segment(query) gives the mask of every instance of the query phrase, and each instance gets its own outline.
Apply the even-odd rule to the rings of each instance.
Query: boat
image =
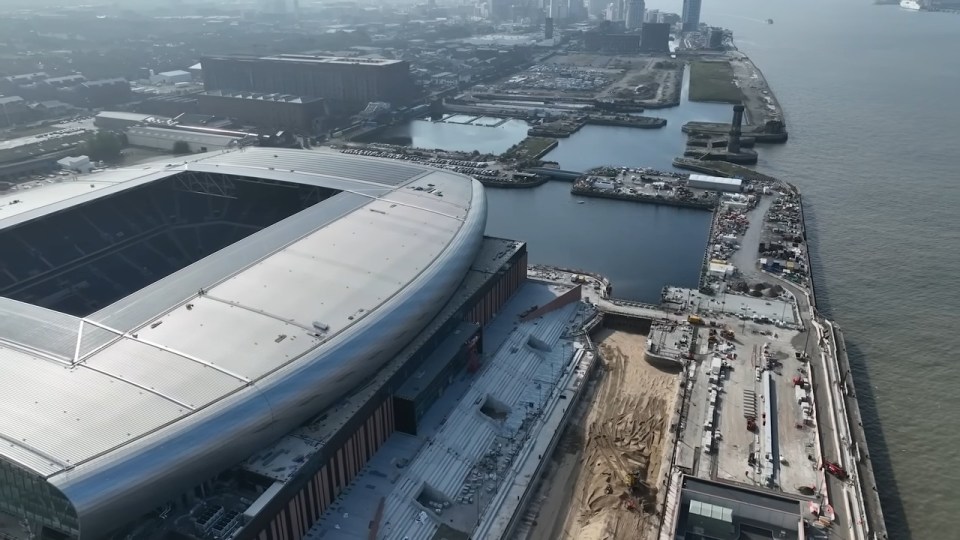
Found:
[[[769,17],[766,21],[767,24],[774,24],[774,23],[773,19],[769,19]]]
[[[914,11],[918,11],[922,8],[919,2],[915,0],[901,0],[899,4],[901,8]]]
[[[585,204],[585,201],[581,200],[579,200],[578,199],[577,204]]]

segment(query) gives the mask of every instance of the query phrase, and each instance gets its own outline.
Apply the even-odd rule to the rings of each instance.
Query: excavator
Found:
[[[642,472],[639,470],[631,469],[623,460],[610,440],[609,436],[605,433],[598,436],[599,441],[606,448],[602,452],[613,472],[617,473],[621,478],[624,483],[634,495],[640,496],[644,496],[653,492],[653,488],[641,479]],[[628,503],[628,507],[633,506]]]

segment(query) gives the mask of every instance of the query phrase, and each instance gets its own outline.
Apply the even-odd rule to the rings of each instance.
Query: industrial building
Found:
[[[59,94],[62,100],[78,107],[91,108],[101,108],[128,102],[133,98],[129,82],[121,78],[114,78],[91,81],[87,81],[66,89]]]
[[[179,129],[149,126],[137,126],[128,128],[125,132],[127,136],[128,145],[165,151],[173,151],[178,142],[186,143],[191,153],[202,153],[242,147],[255,144],[257,140],[255,135],[238,136],[213,132],[208,133]]]
[[[192,81],[193,76],[189,71],[181,70],[174,70],[172,71],[163,72],[151,75],[149,79],[152,84],[162,84],[173,85],[179,83],[188,83]]]
[[[117,538],[223,537],[270,539],[301,537],[327,510],[395,429],[416,430],[417,404],[425,405],[450,371],[441,358],[462,366],[476,356],[477,336],[526,278],[526,247],[520,242],[483,238],[486,214],[482,185],[468,177],[406,163],[319,152],[252,148],[174,161],[170,159],[98,173],[97,182],[56,182],[1,198],[0,247],[6,255],[0,275],[0,348],[9,362],[0,363],[0,434],[6,442],[0,449],[0,512],[14,516],[39,538]],[[415,405],[404,413],[403,399]]]
[[[169,117],[175,117],[182,114],[195,114],[200,112],[197,95],[197,93],[180,95],[171,94],[151,96],[136,103],[132,106],[132,110],[142,114],[159,115]]]
[[[788,540],[796,540],[808,537],[809,532],[804,524],[802,506],[806,503],[784,493],[778,493],[725,482],[720,483],[685,475],[682,479],[681,500],[677,508],[676,538],[713,538],[717,539],[752,538],[770,538]]]
[[[681,31],[686,32],[691,31],[695,31],[699,30],[701,6],[702,0],[683,0],[681,19]]]
[[[687,183],[688,187],[725,192],[741,192],[743,183],[741,179],[735,178],[728,178],[712,176],[700,174],[690,174]]]
[[[666,23],[643,23],[642,28],[640,46],[641,52],[660,53],[669,53],[670,29],[670,24]]]
[[[407,104],[416,93],[408,62],[399,60],[360,58],[348,58],[302,54],[283,54],[274,56],[209,56],[202,59],[204,86],[207,91],[240,91],[270,94],[286,94],[308,98],[322,98],[328,103],[331,111],[348,115],[361,111],[370,101],[384,101],[396,106]]]
[[[121,131],[131,127],[153,122],[159,123],[170,120],[164,117],[158,117],[154,115],[121,111],[101,111],[96,114],[94,118],[94,124],[98,129],[117,131]]]
[[[584,33],[584,47],[586,51],[595,52],[618,53],[623,54],[636,53],[640,51],[641,35],[635,33],[631,34],[623,33],[605,33],[593,30]]]
[[[249,92],[234,92],[218,90],[198,94],[199,109],[206,114],[231,118],[243,123],[266,129],[287,130],[300,134],[312,134],[320,132],[323,127],[323,121],[327,114],[326,103],[322,98],[306,98],[282,94],[265,94]]]

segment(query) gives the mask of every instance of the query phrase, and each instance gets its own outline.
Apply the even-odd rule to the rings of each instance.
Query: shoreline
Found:
[[[817,444],[817,473],[823,513],[833,518],[832,531],[851,539],[888,538],[859,408],[853,389],[852,373],[841,327],[834,321],[823,316],[817,309],[813,270],[810,264],[810,239],[805,222],[802,193],[789,182],[751,169],[720,161],[703,161],[678,157],[673,162],[674,167],[725,177],[740,177],[758,187],[766,187],[785,193],[799,207],[799,234],[803,239],[801,256],[807,272],[796,283],[759,269],[758,261],[741,262],[742,271],[782,286],[793,296],[799,323],[814,343],[806,343],[796,351],[811,359],[809,365]],[[757,142],[783,142],[787,139],[782,110],[761,72],[745,54],[736,51],[726,57],[734,67],[734,80],[741,81],[745,73],[754,73],[761,79],[749,91],[744,88],[744,102],[754,101],[748,111],[750,126],[742,134],[756,138]],[[687,320],[660,306],[642,306],[603,295],[598,306],[610,317],[665,318],[669,320]],[[575,195],[682,206],[692,205],[642,196],[620,195],[574,187],[570,192]],[[671,510],[679,512],[679,505],[672,507],[669,500],[672,482],[683,477],[674,474],[678,469],[672,465],[664,492],[662,532],[673,531],[667,515]],[[482,178],[487,186],[501,188],[518,188],[539,186],[548,180],[542,175],[523,182],[503,182]],[[698,129],[719,130],[725,134],[730,124],[687,123],[682,129],[685,134]],[[827,463],[839,464],[851,477],[842,481],[826,472]],[[704,287],[711,254],[709,244],[702,263],[698,288]],[[766,211],[751,213],[751,227],[765,227]],[[717,227],[717,215],[711,220],[710,237],[712,243]],[[678,453],[680,437],[672,445],[672,454]],[[759,103],[766,113],[760,116],[756,112]],[[758,246],[752,245],[740,248],[755,250]],[[738,480],[739,485],[756,487]],[[779,197],[774,193],[762,197]]]

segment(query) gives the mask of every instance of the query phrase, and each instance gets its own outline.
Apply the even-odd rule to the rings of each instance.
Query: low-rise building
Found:
[[[57,164],[61,166],[62,169],[74,171],[82,173],[89,173],[92,168],[91,162],[88,156],[84,155],[79,156],[72,156],[63,158],[57,161]]]
[[[159,121],[168,120],[167,118],[159,117],[153,115],[121,111],[101,111],[94,118],[94,125],[100,129],[109,130],[124,130],[130,127],[146,123],[151,120],[159,122]]]
[[[175,70],[155,74],[150,76],[150,82],[154,84],[173,84],[185,82],[189,83],[194,78],[190,72],[182,70]]]
[[[0,126],[7,126],[16,124],[25,121],[29,116],[31,112],[25,100],[19,96],[0,96]]]
[[[225,135],[156,127],[138,126],[126,130],[129,145],[166,151],[174,151],[178,142],[184,142],[192,153],[198,153],[214,151],[251,145],[256,143],[256,137],[251,135],[241,136]]]
[[[688,181],[688,186],[695,188],[725,192],[742,192],[742,180],[735,178],[728,178],[712,176],[700,174],[690,174]]]

